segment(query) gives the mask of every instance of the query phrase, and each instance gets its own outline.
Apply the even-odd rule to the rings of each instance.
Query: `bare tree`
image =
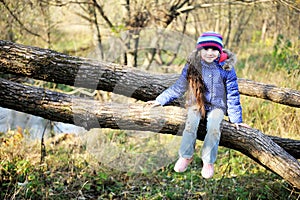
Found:
[[[13,1],[0,0],[1,8],[7,15],[1,16],[2,22],[2,30],[9,30],[5,32],[9,40],[30,41],[34,41],[33,45],[40,42],[46,43],[48,47],[52,47],[51,43],[55,43],[60,39],[56,36],[55,29],[60,20],[52,16],[50,10],[57,7],[71,13],[76,13],[80,18],[85,19],[93,29],[92,35],[86,37],[92,38],[95,36],[96,49],[99,54],[99,58],[104,59],[109,45],[106,40],[111,37],[119,38],[124,54],[120,57],[118,62],[136,67],[144,63],[148,69],[152,64],[163,65],[171,65],[179,53],[162,51],[157,43],[156,47],[152,47],[146,50],[141,48],[141,30],[150,27],[154,29],[165,28],[186,34],[196,39],[203,31],[214,30],[220,32],[224,38],[224,43],[227,48],[233,45],[238,47],[240,43],[247,43],[253,38],[263,39],[267,37],[276,37],[279,33],[285,35],[289,38],[300,34],[299,29],[291,27],[299,27],[299,6],[298,2],[278,0],[263,0],[247,1],[243,0],[217,1],[172,0],[167,1],[159,0],[138,1],[134,0],[111,1],[91,0],[77,0],[73,1],[65,0],[59,1],[33,0],[28,2],[11,0]],[[36,23],[43,21],[42,26]],[[21,36],[18,32],[24,33]],[[283,18],[279,16],[288,16]],[[255,36],[261,32],[258,37]],[[79,50],[84,47],[78,47]]]

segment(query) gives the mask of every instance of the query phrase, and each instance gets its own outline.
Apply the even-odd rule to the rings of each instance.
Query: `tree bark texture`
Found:
[[[107,128],[129,130],[136,130],[157,132],[176,135],[180,135],[184,126],[185,118],[185,109],[178,107],[171,106],[159,107],[150,107],[143,103],[127,104],[123,104],[109,103],[103,104],[98,101],[76,97],[39,88],[28,86],[3,79],[0,79],[0,106],[43,117],[50,120],[70,123],[87,128]],[[254,129],[242,128],[238,130],[231,124],[224,120],[222,123],[222,135],[220,145],[237,150],[250,157],[265,167],[276,173],[295,187],[300,189],[300,164],[297,159],[300,155],[300,141],[275,137],[267,136],[258,130]],[[199,129],[198,137],[203,140],[205,133],[205,126],[202,122]]]
[[[144,101],[155,99],[161,92],[174,83],[179,76],[178,74],[155,74],[111,63],[70,56],[53,51],[40,48],[21,45],[6,41],[0,40],[0,72],[18,75],[36,79],[68,85],[112,92]],[[292,89],[282,88],[271,85],[256,82],[244,79],[238,79],[239,89],[240,93],[246,95],[269,100],[278,103],[300,108],[300,92]],[[172,105],[180,103],[175,101]]]

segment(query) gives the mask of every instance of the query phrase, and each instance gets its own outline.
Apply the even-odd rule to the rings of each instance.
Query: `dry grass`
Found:
[[[40,142],[25,143],[23,139],[11,143],[11,147],[0,145],[1,165],[0,169],[1,199],[232,199],[232,197],[240,199],[298,199],[300,194],[294,190],[284,181],[279,177],[269,172],[250,159],[235,151],[224,148],[219,148],[219,158],[216,164],[216,173],[213,179],[207,180],[201,178],[200,171],[202,163],[198,153],[195,154],[194,162],[184,174],[173,173],[174,162],[170,161],[165,166],[143,172],[123,171],[112,163],[103,162],[101,157],[95,157],[95,153],[86,148],[86,140],[68,135],[60,135],[54,139],[46,140],[47,155],[44,162],[40,163],[40,156],[30,157],[30,155],[40,155]],[[141,153],[142,150],[130,149],[124,142],[124,136],[122,132],[106,132],[108,145],[110,141],[120,151],[128,154]],[[156,157],[155,149],[148,155],[148,165],[152,161],[152,165],[159,164],[159,160],[149,160]],[[139,145],[147,145],[144,137],[136,138],[135,143],[140,139]],[[201,141],[196,146],[196,153],[201,147]],[[161,135],[160,141],[167,139],[167,135]],[[119,163],[127,164],[127,161],[120,158]],[[153,135],[150,140],[157,141],[157,136]],[[156,147],[164,145],[160,142]],[[19,148],[13,148],[16,144]]]

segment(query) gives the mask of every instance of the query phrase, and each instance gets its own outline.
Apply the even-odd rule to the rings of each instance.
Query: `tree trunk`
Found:
[[[92,60],[70,56],[53,51],[35,47],[25,46],[6,41],[0,40],[0,72],[19,75],[41,80],[69,85],[112,92],[145,101],[153,99],[169,86],[175,82],[179,75],[177,74],[156,74],[146,73],[140,70],[105,62]],[[246,95],[266,99],[278,103],[300,108],[300,92],[295,90],[284,88],[280,88],[273,85],[265,84],[243,79],[238,79],[239,89],[240,93]]]
[[[149,107],[142,103],[130,104],[125,105],[113,103],[102,104],[97,101],[77,97],[38,88],[15,83],[4,79],[0,79],[0,106],[43,117],[50,120],[70,123],[87,128],[108,128],[128,130],[136,130],[157,132],[176,135],[180,135],[185,121],[185,111],[183,108],[170,106],[162,107]],[[300,164],[298,160],[300,153],[300,141],[298,141],[267,136],[262,133],[258,130],[243,128],[237,131],[233,125],[226,121],[222,121],[222,135],[220,145],[237,150],[252,158],[262,165],[281,176],[284,179],[289,182],[295,187],[300,189]],[[203,139],[205,132],[204,124],[200,124],[198,137]],[[271,139],[276,139],[276,143]]]

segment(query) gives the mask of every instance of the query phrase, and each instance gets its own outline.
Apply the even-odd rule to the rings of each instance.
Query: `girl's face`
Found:
[[[203,48],[200,51],[201,57],[204,61],[208,63],[212,63],[215,59],[217,59],[219,55],[219,51],[210,47],[206,48],[207,47]]]

